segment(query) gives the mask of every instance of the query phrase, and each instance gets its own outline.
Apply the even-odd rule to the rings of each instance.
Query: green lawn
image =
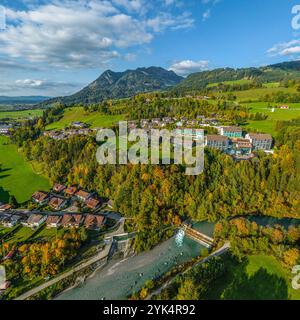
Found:
[[[9,201],[9,195],[14,195],[19,203],[22,203],[30,199],[31,195],[38,190],[50,190],[50,184],[48,179],[43,176],[36,173],[31,166],[18,151],[16,146],[9,143],[9,139],[0,135],[0,163],[2,166],[2,170],[0,173],[0,201],[5,202]]]
[[[294,119],[300,116],[300,103],[288,103],[290,109],[286,110],[280,109],[275,108],[274,112],[268,107],[269,103],[265,102],[257,102],[253,103],[247,103],[243,104],[250,108],[250,113],[257,113],[257,112],[266,114],[269,117],[265,120],[259,121],[250,121],[245,127],[249,132],[251,129],[255,129],[261,132],[269,133],[274,136],[276,135],[275,128],[276,122],[280,120],[289,120]],[[276,104],[271,104],[272,106],[276,106]]]
[[[23,242],[27,240],[34,234],[35,230],[32,229],[27,227],[21,227],[17,229],[17,231],[12,234],[7,238],[5,239],[5,243],[12,243],[17,244],[15,243]]]
[[[228,255],[223,257],[227,268],[226,273],[222,278],[217,280],[212,286],[207,295],[207,299],[230,299],[237,300],[241,299],[250,300],[266,300],[270,299],[283,300],[289,299],[296,300],[300,300],[300,290],[294,290],[291,285],[292,274],[288,270],[284,268],[278,260],[272,256],[258,255],[249,256],[247,260],[241,263],[234,261],[233,258]]]
[[[16,120],[20,120],[42,116],[43,112],[43,110],[41,109],[35,109],[33,110],[14,111],[0,111],[0,120],[8,118]]]
[[[123,115],[104,115],[97,112],[85,112],[82,107],[74,107],[65,110],[63,118],[58,121],[48,125],[46,129],[49,130],[62,129],[66,127],[71,125],[72,122],[76,121],[80,121],[90,125],[92,129],[93,128],[102,127],[110,127],[116,123],[117,123],[126,117]]]
[[[60,228],[49,228],[49,229],[44,226],[44,227],[40,229],[40,230],[37,234],[36,233],[32,239],[36,241],[52,241],[50,240],[57,238],[55,237],[64,234],[65,230],[66,229]]]

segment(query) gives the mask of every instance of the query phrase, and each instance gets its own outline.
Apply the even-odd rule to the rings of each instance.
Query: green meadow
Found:
[[[255,114],[257,112],[266,114],[269,117],[265,120],[255,121],[249,121],[245,127],[248,131],[252,129],[252,130],[256,130],[260,132],[269,133],[276,137],[275,127],[277,121],[286,121],[300,117],[300,103],[289,103],[289,109],[281,109],[275,108],[273,113],[272,109],[268,108],[269,103],[265,102],[257,102],[253,103],[247,103],[243,104],[250,108],[250,112]],[[273,106],[277,106],[281,104],[271,104]]]
[[[58,121],[51,124],[46,127],[47,130],[59,130],[71,125],[72,122],[79,121],[83,122],[87,124],[92,128],[111,127],[115,124],[124,119],[126,117],[123,115],[104,115],[97,112],[86,112],[83,107],[72,107],[74,108],[69,108],[65,110],[62,118]]]
[[[8,138],[0,136],[0,162],[2,169],[0,172],[0,201],[7,202],[10,195],[14,195],[19,203],[22,203],[30,199],[31,195],[38,190],[50,190],[50,184],[48,179],[34,171],[31,164],[26,161],[15,145],[10,144]]]
[[[265,86],[267,87],[250,89],[249,90],[237,91],[230,92],[237,97],[237,101],[239,102],[252,100],[253,101],[263,101],[265,96],[268,94],[270,95],[274,93],[280,92],[287,93],[297,93],[297,92],[296,88],[292,87],[291,88],[277,87],[273,82],[272,84]],[[219,93],[215,95],[217,96],[222,96],[227,95],[230,93],[229,92],[227,93]]]
[[[211,83],[207,85],[207,88],[213,87],[217,87],[219,84],[230,85],[242,85],[251,83],[254,81],[247,79],[241,79],[239,80],[223,81],[224,82],[216,83]]]
[[[43,110],[41,109],[35,109],[33,110],[12,111],[0,111],[0,120],[6,119],[21,120],[25,120],[25,119],[37,117],[42,116],[43,112]]]
[[[263,255],[256,255],[250,256],[244,261],[240,263],[236,261],[228,255],[221,258],[224,260],[226,267],[226,272],[224,276],[216,281],[211,287],[207,295],[207,299],[220,300],[276,300],[300,300],[300,290],[295,290],[292,288],[291,281],[293,276],[291,272],[283,267],[279,261],[275,257]]]

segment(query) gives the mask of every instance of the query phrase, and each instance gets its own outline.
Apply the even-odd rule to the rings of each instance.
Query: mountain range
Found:
[[[300,61],[291,61],[257,68],[256,67],[235,69],[231,68],[222,68],[194,73],[185,78],[176,75],[173,71],[169,71],[159,67],[139,68],[135,70],[128,70],[124,72],[114,72],[110,70],[105,71],[99,78],[78,92],[70,96],[54,98],[44,101],[39,104],[40,107],[46,107],[58,102],[66,105],[99,103],[107,99],[112,99],[127,98],[140,93],[171,89],[180,91],[197,90],[203,90],[208,84],[245,79],[261,82],[278,82],[283,80],[300,79]]]
[[[88,104],[99,103],[106,99],[110,99],[125,98],[133,96],[139,93],[163,90],[176,85],[184,79],[177,75],[172,71],[168,71],[159,67],[150,67],[148,68],[139,68],[135,70],[128,70],[124,72],[114,72],[110,70],[105,71],[100,77],[78,92],[70,96],[54,98],[46,101],[40,105],[47,105],[59,102],[66,105],[79,104]]]

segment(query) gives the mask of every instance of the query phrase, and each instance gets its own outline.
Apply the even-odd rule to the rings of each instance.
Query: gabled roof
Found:
[[[49,216],[46,221],[46,224],[56,224],[60,222],[62,218],[63,217],[59,216],[51,215],[53,216]]]
[[[104,216],[98,215],[92,215],[90,214],[86,216],[84,223],[84,225],[88,228],[96,227],[99,228],[103,225],[105,218]]]
[[[42,191],[38,191],[36,192],[32,195],[32,199],[36,200],[34,201],[42,202],[47,199],[48,195],[48,193]]]

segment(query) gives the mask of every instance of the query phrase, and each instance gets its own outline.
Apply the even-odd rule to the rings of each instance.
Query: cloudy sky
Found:
[[[121,71],[138,67],[155,65],[174,70],[178,74],[185,76],[190,73],[213,68],[226,66],[235,67],[264,65],[287,60],[298,59],[300,55],[300,31],[292,28],[292,9],[299,1],[285,0],[118,0],[0,0],[0,67],[0,95],[45,95],[49,96],[68,95],[75,92],[96,78],[107,69]]]

